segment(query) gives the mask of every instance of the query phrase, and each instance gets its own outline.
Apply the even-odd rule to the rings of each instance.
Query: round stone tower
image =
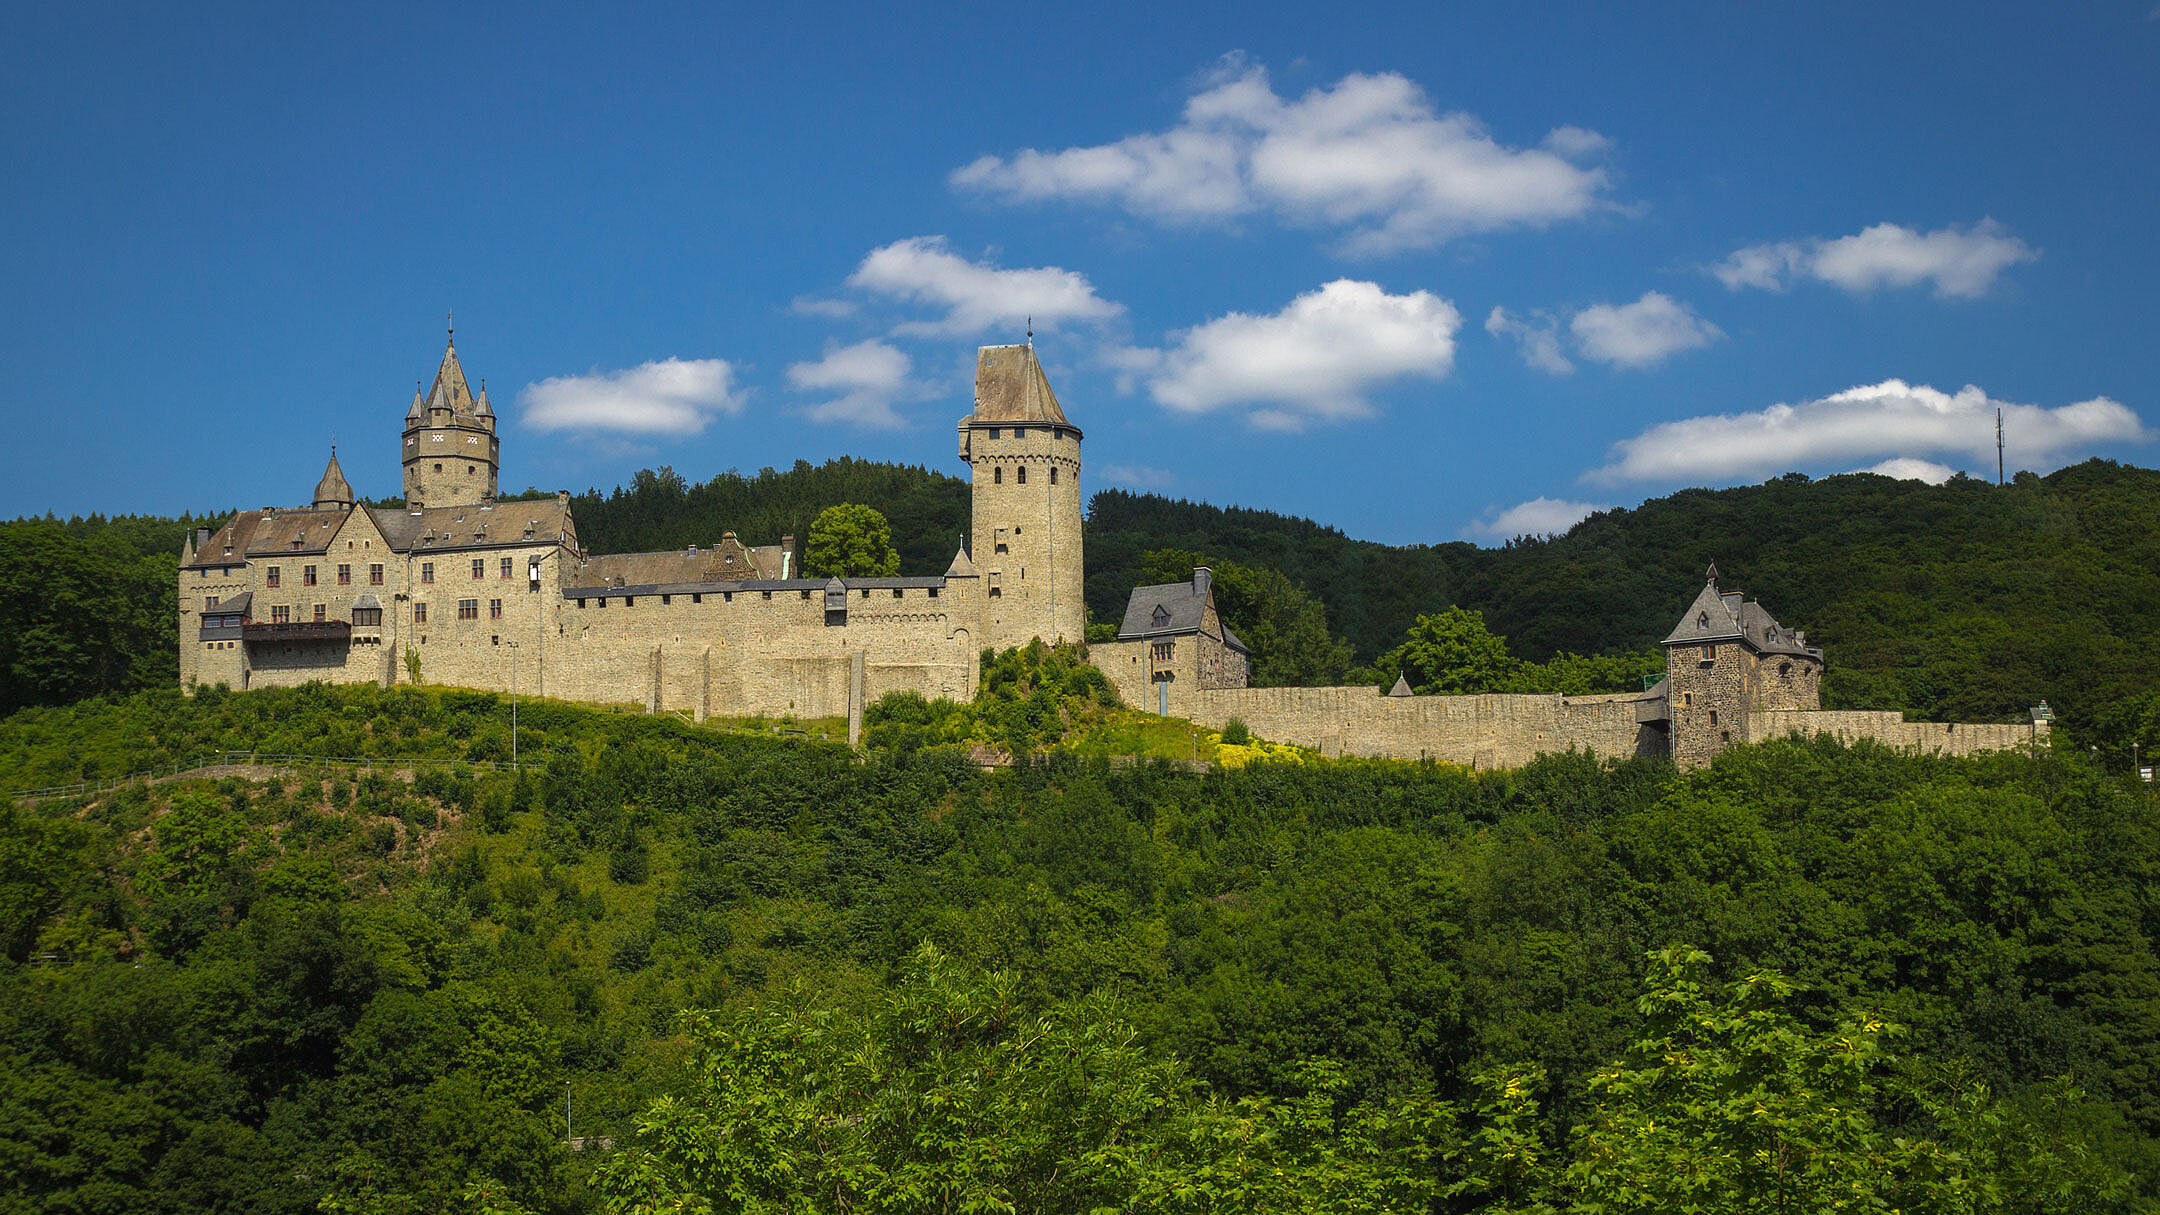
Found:
[[[495,418],[483,386],[477,398],[471,392],[455,351],[453,334],[431,388],[424,394],[417,389],[405,419],[402,453],[404,495],[410,508],[479,504],[493,501],[497,495],[499,452]]]
[[[1079,642],[1084,639],[1081,467],[1082,431],[1066,419],[1030,344],[979,348],[974,411],[959,423],[959,455],[972,469],[972,561],[983,582],[985,645],[1002,650],[1036,639]]]

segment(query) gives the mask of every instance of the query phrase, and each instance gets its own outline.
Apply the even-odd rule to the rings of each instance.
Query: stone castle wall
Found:
[[[2031,723],[1999,724],[1907,722],[1901,712],[1886,711],[1773,710],[1751,714],[1747,737],[1757,742],[1795,734],[1809,738],[1826,733],[1848,744],[1865,739],[1906,750],[1957,756],[2016,749],[2033,744],[2040,736]]]
[[[1664,730],[1637,720],[1640,694],[1569,697],[1554,695],[1487,695],[1388,697],[1369,687],[1213,689],[1196,690],[1184,701],[1194,722],[1218,730],[1234,716],[1261,738],[1316,749],[1324,754],[1433,760],[1483,768],[1521,766],[1543,753],[1587,750],[1608,758],[1666,754]]]

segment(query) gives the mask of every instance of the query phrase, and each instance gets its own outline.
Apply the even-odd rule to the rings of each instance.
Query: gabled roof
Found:
[[[723,536],[721,545],[708,549],[693,548],[654,553],[609,554],[586,557],[567,576],[576,587],[690,585],[782,579],[793,573],[789,549],[783,545],[742,546],[731,531]]]
[[[371,517],[393,551],[402,553],[558,543],[567,535],[574,544],[574,530],[566,502],[551,500],[505,502],[492,505],[458,505],[411,510],[369,508]]]
[[[198,545],[195,557],[189,566],[218,566],[243,564],[255,530],[265,511],[255,510],[236,513],[220,528],[210,532]],[[224,553],[227,546],[232,550],[229,556]]]
[[[1763,652],[1787,653],[1817,658],[1823,657],[1821,649],[1807,646],[1804,632],[1783,627],[1758,602],[1747,599],[1742,592],[1722,592],[1717,584],[1713,567],[1712,576],[1662,644],[1666,646],[1740,640]]]
[[[979,347],[974,411],[968,420],[970,424],[1039,423],[1072,428],[1048,383],[1032,345]]]
[[[1119,641],[1203,633],[1211,593],[1203,590],[1192,581],[1137,587],[1132,591],[1118,634]],[[1217,617],[1222,640],[1232,648],[1248,655],[1252,651]]]
[[[251,559],[293,554],[302,555],[316,554],[325,551],[339,529],[349,519],[349,512],[341,508],[319,510],[311,509],[254,512],[258,515],[251,541],[243,551]]]

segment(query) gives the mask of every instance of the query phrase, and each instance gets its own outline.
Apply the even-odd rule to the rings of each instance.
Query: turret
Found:
[[[313,505],[316,510],[352,510],[355,504],[355,495],[337,460],[333,444],[326,469],[314,492]]]
[[[484,392],[474,398],[455,351],[453,334],[430,390],[417,394],[406,416],[402,452],[404,494],[410,508],[477,504],[493,501],[497,494],[499,455],[495,416]]]
[[[1081,468],[1082,432],[1065,417],[1031,344],[979,348],[974,410],[958,424],[959,455],[972,469],[972,565],[982,579],[986,645],[1000,649],[1026,644],[1031,639],[1078,642],[1084,639]]]

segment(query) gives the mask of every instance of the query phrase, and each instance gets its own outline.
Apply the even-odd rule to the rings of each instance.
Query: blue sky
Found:
[[[976,345],[1021,340],[1028,317],[1067,412],[1086,429],[1089,489],[1117,485],[1303,515],[1390,543],[1502,538],[1686,487],[1865,469],[1993,475],[1994,409],[2007,409],[2010,466],[2047,470],[2091,456],[2152,462],[2160,269],[2160,9],[2142,1],[2055,6],[1869,4],[1808,6],[1323,5],[688,6],[34,6],[15,13],[0,61],[2,399],[0,513],[173,512],[304,500],[331,441],[363,495],[395,490],[398,428],[415,379],[432,376],[452,309],[462,361],[504,414],[504,488],[607,488],[663,463],[692,479],[847,454],[959,471],[952,445]]]

